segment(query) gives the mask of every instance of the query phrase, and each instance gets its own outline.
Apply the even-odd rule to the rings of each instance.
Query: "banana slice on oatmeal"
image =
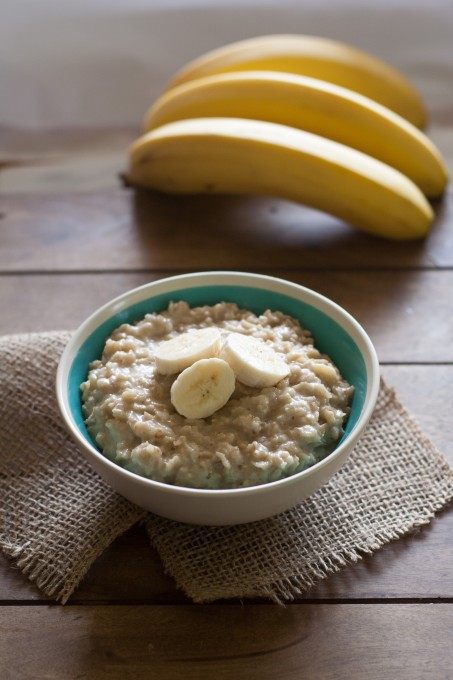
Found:
[[[220,355],[231,367],[239,380],[245,385],[253,387],[267,387],[275,385],[290,373],[290,367],[283,357],[261,339],[239,333],[230,333],[227,338],[222,348]]]
[[[236,382],[234,372],[226,362],[217,358],[210,358],[200,360],[184,370],[173,383],[171,389],[171,401],[176,410],[185,417],[193,419],[202,418],[207,418],[226,404],[234,391]]]
[[[219,353],[221,345],[221,335],[219,329],[215,327],[207,327],[188,331],[169,340],[161,342],[156,348],[154,353],[157,369],[159,373],[166,375],[174,374],[184,370],[199,360],[209,358],[216,357]]]

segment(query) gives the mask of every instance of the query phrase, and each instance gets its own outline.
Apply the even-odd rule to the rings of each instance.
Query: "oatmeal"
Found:
[[[106,342],[101,360],[91,363],[87,380],[81,385],[83,410],[88,432],[104,455],[121,466],[138,474],[158,481],[186,487],[220,489],[258,485],[286,477],[307,468],[323,458],[333,450],[343,433],[353,389],[342,377],[332,361],[315,348],[311,334],[291,317],[279,312],[267,311],[258,316],[231,303],[191,308],[184,302],[173,302],[164,312],[148,314],[136,324],[123,324],[113,332]],[[214,371],[230,361],[231,348],[242,347],[243,336],[248,336],[276,357],[276,384],[252,385],[241,381],[236,370],[226,402],[207,417],[185,417],[172,404],[172,389],[184,373],[162,372],[167,349],[179,344],[174,339],[201,329],[218,329],[220,340],[211,339],[220,358],[196,360],[208,362]],[[184,363],[178,363],[175,370],[193,373],[195,364],[186,368]],[[181,342],[181,356],[186,352],[185,343]],[[211,334],[203,332],[204,341]],[[189,408],[188,414],[200,412]]]

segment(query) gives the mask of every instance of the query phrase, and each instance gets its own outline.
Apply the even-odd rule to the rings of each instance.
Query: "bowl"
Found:
[[[373,412],[379,390],[379,365],[375,350],[366,332],[352,316],[337,304],[314,291],[291,282],[269,276],[248,273],[219,271],[188,274],[162,279],[132,290],[114,299],[92,314],[73,334],[60,359],[56,381],[57,402],[67,429],[94,470],[120,494],[144,509],[170,519],[192,524],[213,525],[232,525],[260,520],[288,510],[312,494],[329,480],[342,466],[363,432]],[[224,301],[233,302],[256,313],[269,309],[291,315],[312,332],[317,348],[331,357],[344,377],[354,386],[354,394],[344,434],[334,451],[312,467],[283,479],[258,486],[216,490],[186,488],[155,481],[126,470],[108,459],[96,448],[86,429],[81,408],[80,385],[86,378],[90,362],[100,357],[106,339],[117,326],[139,320],[147,313],[162,311],[170,302],[184,300],[191,306],[213,304]]]

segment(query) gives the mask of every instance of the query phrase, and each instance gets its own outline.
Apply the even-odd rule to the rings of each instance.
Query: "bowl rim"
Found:
[[[356,319],[336,302],[308,287],[270,275],[228,270],[212,270],[174,275],[146,283],[131,289],[111,299],[88,316],[74,331],[64,349],[58,363],[55,383],[57,403],[66,429],[87,455],[118,475],[150,489],[159,489],[174,495],[198,498],[258,495],[265,493],[271,488],[288,488],[300,482],[301,478],[308,478],[336,460],[346,449],[351,450],[366,427],[374,411],[380,387],[380,372],[378,356],[369,336]],[[204,489],[179,486],[157,481],[126,469],[109,459],[90,442],[85,439],[73,417],[67,394],[67,381],[76,352],[95,329],[107,320],[136,303],[154,297],[154,293],[163,294],[180,288],[182,284],[187,288],[215,285],[231,285],[268,290],[286,295],[311,305],[330,317],[352,338],[362,354],[367,372],[367,384],[364,405],[357,421],[347,437],[325,458],[306,469],[284,478],[254,486],[225,489]],[[301,300],[304,295],[310,300]]]

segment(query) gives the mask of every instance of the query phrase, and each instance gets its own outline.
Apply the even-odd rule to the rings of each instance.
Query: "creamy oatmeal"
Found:
[[[353,389],[341,376],[331,360],[316,349],[309,331],[302,328],[296,320],[282,313],[267,311],[258,316],[231,303],[191,308],[184,302],[173,302],[164,312],[148,314],[136,324],[124,324],[115,330],[106,342],[101,359],[91,364],[87,379],[81,386],[84,415],[89,433],[105,456],[127,469],[155,480],[181,486],[200,488],[235,488],[262,484],[291,475],[312,465],[331,452],[342,435]],[[171,399],[172,386],[178,378],[178,373],[161,373],[156,366],[156,356],[161,357],[163,344],[185,333],[206,328],[217,328],[223,345],[234,334],[252,336],[264,342],[287,367],[286,375],[273,386],[255,387],[246,385],[236,378],[227,402],[210,416],[203,418],[185,417],[176,410]]]

